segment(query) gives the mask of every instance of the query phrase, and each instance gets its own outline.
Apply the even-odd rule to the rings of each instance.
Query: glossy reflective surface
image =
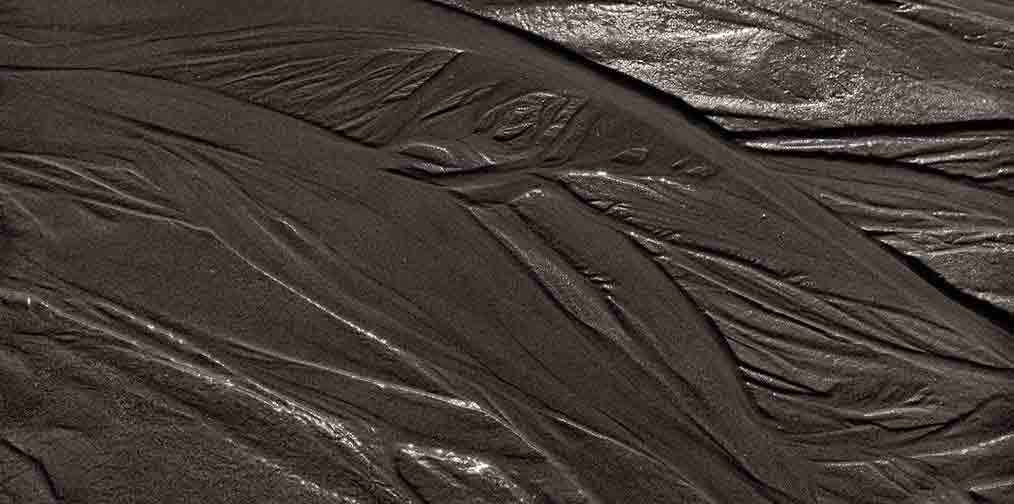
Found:
[[[373,2],[18,2],[0,12],[0,230],[0,332],[0,486],[12,502],[779,503],[1010,502],[1013,475],[1012,208],[1003,168],[1009,106],[1006,7],[782,4],[475,4],[452,6],[405,0]],[[838,16],[922,26],[967,20],[966,57],[921,65],[912,32],[840,26]],[[617,74],[538,38],[542,34],[631,76]],[[465,8],[523,27],[512,30],[465,12]],[[821,75],[836,65],[853,70],[840,80]],[[819,63],[788,63],[819,54]]]

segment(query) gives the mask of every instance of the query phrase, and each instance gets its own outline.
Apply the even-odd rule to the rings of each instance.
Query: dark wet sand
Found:
[[[1014,352],[1011,321],[1014,204],[1002,188],[875,159],[761,153],[746,147],[678,98],[525,33],[447,6],[420,1],[93,2],[65,0],[0,8],[0,398],[0,494],[15,503],[320,502],[357,503],[1014,503]]]

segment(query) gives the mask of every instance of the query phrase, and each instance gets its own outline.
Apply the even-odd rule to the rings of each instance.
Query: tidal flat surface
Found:
[[[0,0],[0,503],[764,504],[1014,504],[1014,7],[1003,1],[562,1]]]

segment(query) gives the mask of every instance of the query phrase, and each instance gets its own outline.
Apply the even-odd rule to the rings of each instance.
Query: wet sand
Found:
[[[767,503],[1009,502],[1014,496],[1014,382],[1010,290],[1014,204],[1003,189],[876,160],[757,152],[681,99],[526,33],[444,5],[419,1],[341,2],[90,2],[67,0],[0,9],[0,266],[3,270],[0,363],[2,486],[12,502]]]

